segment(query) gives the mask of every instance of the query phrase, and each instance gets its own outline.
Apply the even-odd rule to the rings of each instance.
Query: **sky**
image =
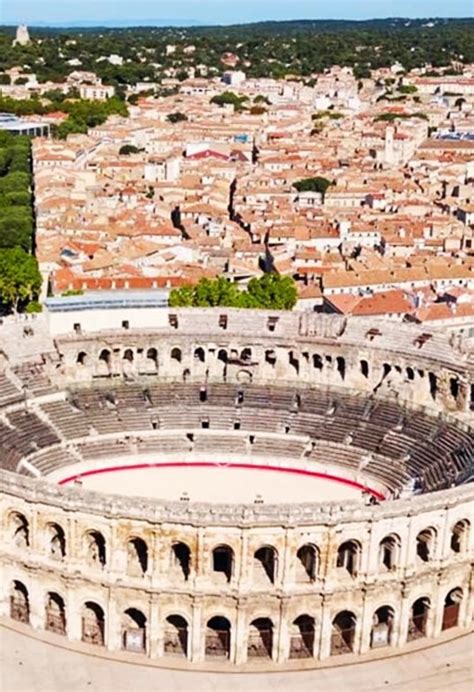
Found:
[[[26,23],[30,25],[51,23],[84,22],[88,24],[104,22],[118,24],[122,23],[135,24],[148,20],[216,24],[237,23],[275,19],[363,19],[379,17],[468,17],[473,15],[474,0],[376,0],[334,0],[324,2],[316,0],[171,0],[81,0],[0,0],[0,24]]]

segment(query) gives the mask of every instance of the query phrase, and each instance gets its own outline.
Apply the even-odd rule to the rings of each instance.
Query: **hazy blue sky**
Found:
[[[378,17],[472,16],[474,0],[376,0],[332,0],[328,1],[314,0],[170,0],[61,0],[0,0],[0,23],[12,23],[25,22],[29,24],[51,22],[105,21],[110,22],[132,21],[137,24],[142,20],[193,20],[203,23],[220,23],[241,22],[268,19],[325,18],[343,18],[358,19]]]

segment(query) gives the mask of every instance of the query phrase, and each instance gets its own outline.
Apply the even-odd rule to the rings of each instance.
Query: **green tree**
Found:
[[[175,112],[167,115],[167,118],[166,118],[169,123],[175,124],[181,122],[187,121],[189,119],[188,118],[184,113],[180,112]]]
[[[10,307],[16,312],[29,301],[37,297],[41,288],[42,281],[37,262],[35,258],[19,247],[0,250],[0,298],[4,304]]]
[[[122,145],[119,151],[119,155],[122,155],[127,156],[131,154],[136,154],[143,150],[131,144]]]
[[[303,179],[294,183],[294,187],[296,188],[298,192],[308,192],[308,191],[321,193],[323,200],[328,189],[332,183],[327,179],[323,177],[314,177],[310,178]]]

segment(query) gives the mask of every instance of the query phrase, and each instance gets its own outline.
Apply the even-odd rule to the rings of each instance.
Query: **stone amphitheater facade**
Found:
[[[316,665],[322,661],[402,648],[419,639],[436,640],[444,631],[467,632],[473,621],[473,459],[474,360],[467,342],[415,326],[334,318],[303,313],[272,313],[223,310],[169,311],[167,327],[88,333],[81,324],[75,333],[49,340],[39,321],[18,334],[18,346],[0,333],[3,372],[0,377],[1,531],[0,573],[2,586],[1,615],[73,642],[79,648],[102,647],[112,654],[125,649],[164,665],[241,667],[266,666],[271,670]],[[171,458],[211,457],[226,450],[249,460],[279,459],[306,468],[319,464],[378,490],[386,499],[375,502],[228,505],[136,499],[92,492],[77,485],[59,488],[47,475],[72,463],[163,453]]]

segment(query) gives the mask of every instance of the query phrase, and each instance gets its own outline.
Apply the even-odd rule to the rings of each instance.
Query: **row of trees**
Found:
[[[31,184],[31,144],[28,137],[16,137],[6,132],[0,132],[0,300],[4,309],[26,309],[31,311],[37,309],[37,304],[33,300],[39,293],[41,286],[41,277],[36,260],[32,253],[34,223]]]
[[[167,70],[174,68],[179,78],[184,78],[191,67],[198,72],[203,66],[208,74],[215,74],[222,71],[221,55],[225,52],[234,52],[250,76],[280,78],[291,74],[309,77],[313,73],[321,72],[335,64],[353,67],[357,79],[368,77],[371,69],[390,66],[398,61],[406,70],[431,64],[436,69],[450,66],[452,61],[474,63],[474,43],[472,39],[472,20],[438,20],[435,26],[422,20],[400,20],[388,19],[369,22],[280,22],[228,27],[216,27],[188,29],[156,28],[73,30],[31,30],[33,40],[29,45],[12,47],[12,31],[6,28],[0,31],[0,72],[15,65],[27,65],[37,74],[40,81],[61,81],[77,67],[76,60],[80,60],[80,69],[95,71],[105,82],[118,88],[141,81],[155,81],[166,75]],[[105,58],[111,54],[120,54],[124,64],[113,65]],[[176,49],[171,53],[165,48],[171,43]]]
[[[297,299],[297,292],[294,280],[288,276],[283,276],[273,273],[268,273],[259,278],[251,279],[246,290],[241,290],[237,285],[222,277],[212,280],[204,278],[194,285],[187,285],[171,291],[169,299],[170,307],[218,307],[216,306],[239,308],[284,310],[290,310],[295,306]]]

